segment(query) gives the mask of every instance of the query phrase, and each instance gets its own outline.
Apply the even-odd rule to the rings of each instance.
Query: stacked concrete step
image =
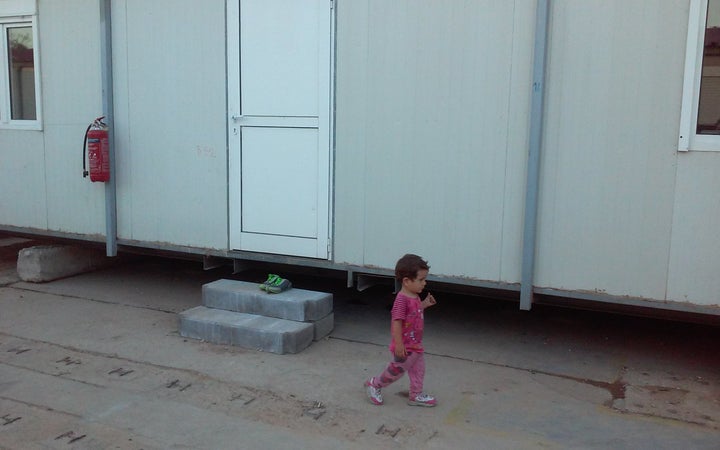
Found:
[[[294,288],[278,294],[269,294],[259,289],[258,284],[232,280],[221,279],[203,286],[202,293],[203,306],[199,306],[183,312],[179,315],[181,335],[220,344],[229,344],[281,354],[288,353],[297,353],[308,347],[311,343],[329,335],[333,328],[334,322],[332,294]]]

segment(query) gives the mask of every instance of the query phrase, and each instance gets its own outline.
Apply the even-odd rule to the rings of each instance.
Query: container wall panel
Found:
[[[94,186],[86,179],[82,179],[82,140],[86,126],[95,117],[101,114],[101,97],[99,57],[99,13],[97,2],[90,0],[69,0],[64,2],[38,1],[37,15],[39,59],[35,63],[41,74],[41,89],[38,100],[42,103],[42,131],[16,130],[0,130],[0,224],[42,230],[93,234],[104,233],[104,190],[101,185]]]
[[[692,303],[698,305],[720,305],[720,240],[718,236],[720,228],[720,164],[720,152],[691,152],[680,156],[678,162],[677,189],[675,202],[668,288],[667,296],[669,300]]]
[[[100,15],[98,2],[91,0],[72,0],[67,2],[45,1],[40,2],[39,14],[45,157],[45,175],[47,186],[47,226],[49,230],[81,234],[105,234],[105,185],[101,183],[91,183],[89,178],[82,178],[82,141],[87,126],[96,117],[103,115],[100,57]]]
[[[227,149],[226,126],[225,6],[224,0],[198,2],[189,0],[177,1],[152,1],[129,0],[113,2],[115,78],[116,123],[118,148],[118,230],[120,238],[207,248],[227,248]]]
[[[365,202],[364,175],[365,171],[368,97],[368,79],[367,56],[370,36],[367,31],[369,3],[365,1],[344,0],[336,3],[336,95],[334,201],[333,258],[339,262],[362,265],[364,260],[365,234],[364,230]]]
[[[42,132],[25,130],[0,130],[0,225],[33,228],[43,230],[47,228],[46,212],[47,214],[46,187],[44,172],[45,163],[44,159],[43,136]]]
[[[478,1],[458,2],[369,1],[338,2],[337,99],[335,197],[335,259],[342,262],[391,268],[402,253],[415,252],[429,258],[434,273],[480,279],[518,281],[519,275],[521,207],[527,135],[530,61],[526,59],[532,44],[533,3]]]
[[[536,286],[659,299],[665,299],[672,221],[680,103],[687,24],[687,2],[665,0],[656,2],[616,0],[577,1],[566,0],[553,2],[544,147],[542,165]]]

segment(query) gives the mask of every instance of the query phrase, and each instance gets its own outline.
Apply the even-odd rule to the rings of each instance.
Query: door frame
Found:
[[[226,0],[226,41],[227,103],[226,125],[228,148],[228,250],[266,252],[258,249],[247,249],[243,247],[242,232],[242,165],[241,127],[235,121],[241,114],[240,63],[240,0]],[[330,9],[329,40],[329,70],[327,74],[328,96],[327,115],[327,155],[320,155],[322,164],[318,173],[318,185],[327,184],[326,201],[326,220],[320,220],[320,210],[318,213],[317,254],[315,258],[333,260],[334,173],[335,130],[335,55],[336,17],[334,0],[326,0]],[[266,253],[279,253],[268,249]]]

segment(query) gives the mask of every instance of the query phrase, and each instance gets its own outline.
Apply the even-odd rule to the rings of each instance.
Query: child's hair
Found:
[[[417,255],[411,254],[406,254],[397,261],[395,269],[395,279],[401,282],[406,277],[414,280],[417,276],[419,270],[429,270],[430,267],[427,262]]]

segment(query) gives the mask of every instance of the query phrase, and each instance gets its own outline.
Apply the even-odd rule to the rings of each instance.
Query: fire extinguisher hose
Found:
[[[87,138],[89,131],[93,124],[91,123],[87,128],[84,136],[83,143],[83,178],[86,178],[89,174],[88,170],[87,169],[87,161],[86,163],[87,155],[86,149],[87,147]]]

